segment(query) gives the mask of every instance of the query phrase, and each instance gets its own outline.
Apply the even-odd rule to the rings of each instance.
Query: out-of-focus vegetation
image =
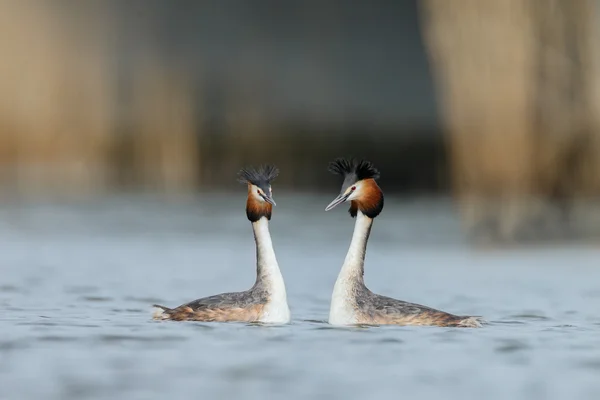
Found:
[[[454,194],[468,230],[475,239],[513,240],[587,236],[598,233],[597,204],[600,188],[600,77],[596,5],[590,0],[502,0],[426,0],[405,2],[384,1],[351,5],[346,2],[281,4],[276,2],[115,1],[0,1],[0,173],[1,193],[34,196],[57,193],[71,195],[145,189],[172,192],[234,188],[236,171],[246,163],[276,162],[282,172],[277,187],[293,190],[319,190],[333,183],[326,171],[326,161],[341,154],[370,157],[382,171],[381,183],[386,192]],[[434,96],[439,107],[441,127],[433,110]]]
[[[503,239],[521,239],[568,234],[586,234],[595,230],[598,219],[591,214],[600,195],[600,81],[598,13],[593,2],[586,0],[561,1],[509,0],[500,2],[424,0],[422,6],[425,35],[430,54],[445,126],[447,147],[451,160],[452,180],[465,218],[473,234],[490,234]]]
[[[344,44],[344,27],[334,26],[344,5],[321,6],[297,5],[291,11],[276,2],[262,4],[258,10],[246,3],[142,1],[34,1],[5,1],[0,3],[2,67],[0,74],[0,180],[7,193],[29,194],[58,193],[76,194],[112,190],[148,189],[169,192],[234,187],[236,171],[246,163],[276,163],[282,172],[277,184],[281,188],[315,190],[332,182],[325,166],[335,156],[354,155],[374,158],[385,171],[388,190],[439,190],[447,185],[443,147],[434,122],[422,124],[407,115],[379,118],[360,108],[361,99],[345,101],[339,77],[328,50]],[[351,45],[337,56],[337,62],[349,57],[359,64],[363,55]],[[416,9],[413,3],[413,39],[418,44]],[[422,48],[416,54],[425,66],[425,54]],[[311,31],[322,27],[324,39]],[[384,32],[375,31],[373,37],[386,37]],[[361,82],[341,81],[360,87]],[[361,70],[352,75],[361,80]],[[400,48],[395,58],[401,63]],[[290,88],[302,95],[283,91]],[[390,74],[378,80],[396,78]],[[387,37],[392,46],[398,41]]]

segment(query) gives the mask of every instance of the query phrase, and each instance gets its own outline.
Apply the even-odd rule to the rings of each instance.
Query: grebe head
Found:
[[[384,201],[383,193],[375,181],[380,176],[379,172],[370,161],[363,160],[339,158],[329,163],[329,171],[335,174],[343,176],[344,179],[340,193],[324,210],[328,211],[340,204],[349,201],[351,202],[349,212],[352,217],[356,217],[358,210],[372,219],[379,215],[383,208]]]
[[[248,190],[248,195],[246,207],[247,218],[252,222],[257,222],[260,218],[265,217],[270,220],[271,216],[272,208],[276,204],[272,197],[272,190],[270,182],[278,176],[279,171],[274,165],[266,165],[256,168],[251,166],[241,169],[238,175],[238,182],[247,184]]]

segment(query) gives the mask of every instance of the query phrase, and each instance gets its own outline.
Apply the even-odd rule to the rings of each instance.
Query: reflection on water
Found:
[[[417,201],[406,203],[390,201],[375,224],[367,257],[366,280],[373,291],[459,313],[485,316],[492,323],[481,330],[423,327],[334,328],[326,324],[331,289],[349,242],[353,222],[344,211],[324,213],[329,197],[278,195],[271,230],[279,261],[286,279],[293,321],[288,326],[268,327],[252,324],[175,323],[151,321],[151,303],[175,305],[206,295],[248,288],[254,281],[254,246],[249,223],[244,219],[244,198],[211,196],[165,203],[137,198],[108,199],[85,205],[5,205],[0,211],[0,262],[2,274],[0,285],[0,383],[2,399],[96,399],[123,398],[134,399],[191,398],[264,398],[265,394],[289,398],[396,398],[399,393],[412,398],[560,399],[564,398],[595,399],[600,391],[600,313],[600,268],[596,265],[600,251],[583,247],[481,252],[469,250],[463,242],[450,207],[445,202]]]

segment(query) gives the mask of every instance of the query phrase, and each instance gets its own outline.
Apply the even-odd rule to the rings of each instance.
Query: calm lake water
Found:
[[[481,330],[419,327],[332,328],[326,323],[331,292],[350,240],[353,222],[344,210],[322,211],[335,193],[328,197],[279,195],[270,230],[286,282],[293,321],[289,326],[274,327],[240,324],[152,322],[150,305],[155,302],[173,306],[207,295],[246,289],[254,282],[255,264],[251,227],[244,215],[244,196],[209,196],[166,202],[139,197],[103,199],[83,204],[4,204],[0,210],[0,399],[156,399],[373,398],[600,399],[600,249],[587,246],[554,247],[505,251],[476,251],[464,244],[458,224],[448,202],[423,200],[410,202],[386,201],[386,209],[375,223],[367,255],[366,282],[372,291],[462,314],[482,315],[492,323]]]

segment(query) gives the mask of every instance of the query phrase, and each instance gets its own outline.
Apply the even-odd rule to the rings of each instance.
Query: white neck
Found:
[[[290,314],[284,281],[275,255],[268,226],[268,221],[266,217],[262,217],[257,221],[252,223],[256,243],[257,255],[257,279],[256,284],[263,284],[269,293],[269,301],[265,306],[261,318],[261,322],[274,323],[287,323],[290,319]]]
[[[335,325],[350,325],[356,323],[356,305],[355,298],[357,285],[364,285],[364,262],[367,244],[373,220],[362,213],[358,211],[354,230],[350,246],[343,265],[334,286],[330,310],[329,323]]]

